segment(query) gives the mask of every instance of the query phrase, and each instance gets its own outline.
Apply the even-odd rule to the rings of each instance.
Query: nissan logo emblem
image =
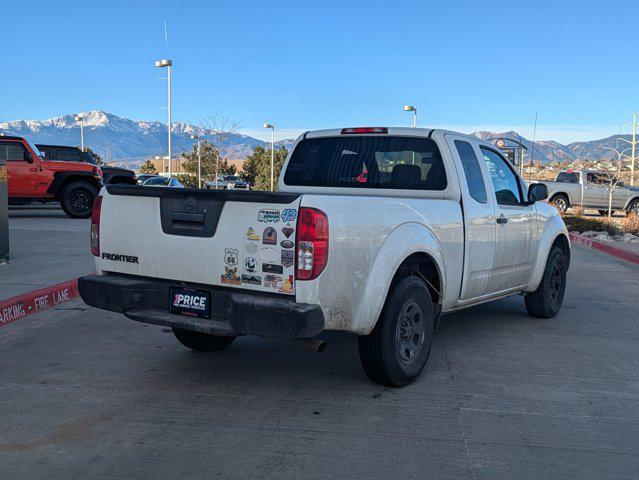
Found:
[[[189,211],[190,211],[194,210],[197,206],[197,201],[194,197],[190,196],[185,199],[184,204],[184,208]]]

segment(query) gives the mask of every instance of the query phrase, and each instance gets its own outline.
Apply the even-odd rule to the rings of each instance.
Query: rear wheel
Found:
[[[98,193],[96,189],[91,183],[84,181],[77,181],[71,183],[64,188],[60,200],[61,206],[64,212],[71,218],[87,218],[91,216],[94,201]]]
[[[219,336],[186,330],[177,328],[173,328],[173,333],[179,342],[186,347],[196,351],[210,352],[222,350],[230,345],[237,337],[231,337]]]
[[[398,280],[390,292],[379,319],[373,331],[368,335],[358,337],[359,354],[364,371],[371,380],[377,383],[398,387],[407,385],[415,381],[421,373],[429,356],[434,334],[436,311],[426,285],[423,280],[415,276],[408,276]]]
[[[558,313],[562,305],[565,292],[568,260],[561,249],[556,246],[551,249],[542,279],[538,287],[534,292],[530,293],[525,296],[525,304],[528,312],[531,316],[539,318],[552,318]]]
[[[570,205],[568,198],[564,195],[563,194],[559,194],[552,198],[553,199],[549,202],[559,210],[559,212],[564,213],[566,212]]]

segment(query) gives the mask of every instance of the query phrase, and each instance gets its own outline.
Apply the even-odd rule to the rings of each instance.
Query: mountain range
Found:
[[[106,161],[129,166],[136,167],[146,159],[153,156],[166,154],[167,125],[157,121],[135,121],[100,110],[80,113],[83,118],[85,144],[100,155]],[[79,124],[75,119],[76,113],[43,120],[19,120],[0,123],[0,134],[24,136],[34,143],[43,143],[69,145],[78,145],[80,137]],[[536,141],[534,147],[534,160],[543,162],[564,161],[572,161],[580,159],[599,160],[617,158],[615,153],[605,148],[617,148],[618,139],[631,140],[631,135],[614,135],[603,139],[570,143],[565,145],[554,141]],[[213,129],[175,121],[172,125],[172,144],[174,155],[192,150],[194,142],[191,136],[196,135],[202,138],[211,138],[220,134]],[[246,156],[257,146],[268,148],[270,143],[239,133],[230,133],[223,144],[229,156],[239,158]],[[514,131],[500,132],[477,131],[472,134],[483,139],[498,137],[514,138],[525,145],[531,154],[532,142]],[[288,139],[276,142],[276,146],[290,147],[295,140]],[[620,145],[621,149],[626,147],[625,143]]]

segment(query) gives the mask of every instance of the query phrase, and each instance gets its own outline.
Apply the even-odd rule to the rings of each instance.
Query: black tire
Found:
[[[636,199],[631,202],[626,212],[626,216],[637,215],[639,215],[639,199]]]
[[[87,218],[91,216],[93,208],[93,204],[98,192],[96,188],[89,182],[85,181],[76,181],[69,184],[64,188],[60,197],[61,206],[64,212],[71,218]]]
[[[571,205],[567,196],[563,194],[557,194],[551,199],[550,204],[554,206],[558,209],[560,213],[565,213]]]
[[[414,276],[406,276],[397,281],[390,291],[382,312],[374,329],[369,335],[357,337],[361,364],[367,376],[374,382],[388,386],[401,387],[412,383],[419,377],[427,361],[431,349],[436,321],[436,310],[425,283],[421,278]]]
[[[605,217],[609,216],[608,215],[608,211],[606,210],[598,210],[599,215]],[[611,216],[614,215],[615,211],[613,209],[611,212]]]
[[[534,292],[530,293],[525,296],[525,304],[529,315],[539,318],[553,318],[559,311],[562,304],[565,292],[568,260],[561,249],[555,245],[550,251],[542,279],[538,287]]]
[[[219,336],[176,328],[172,328],[173,332],[179,342],[186,347],[196,351],[209,352],[219,351],[229,346],[237,337],[231,337]]]

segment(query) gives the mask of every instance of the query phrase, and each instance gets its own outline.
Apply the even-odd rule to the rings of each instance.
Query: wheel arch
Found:
[[[571,206],[571,202],[570,197],[568,193],[563,191],[557,191],[559,192],[555,192],[548,198],[548,203],[552,204],[553,200],[554,200],[558,197],[563,197],[567,200],[568,204],[568,208],[569,207]]]
[[[629,210],[631,206],[634,202],[639,201],[639,195],[632,197],[629,199],[624,207],[624,211],[629,212]]]
[[[75,181],[88,181],[98,192],[102,185],[98,178],[91,172],[85,172],[81,171],[75,172],[58,172],[54,173],[54,178],[46,192],[52,194],[57,197],[59,196],[66,186]]]
[[[409,223],[396,228],[386,239],[379,251],[370,272],[364,294],[360,299],[353,318],[352,329],[355,333],[366,335],[372,331],[380,315],[392,286],[402,277],[408,275],[415,275],[425,280],[432,298],[438,309],[441,309],[446,281],[445,264],[440,245],[438,239],[430,229],[423,225],[414,223]]]
[[[524,292],[531,292],[536,290],[541,281],[549,254],[551,250],[555,245],[560,247],[568,259],[568,268],[570,263],[571,249],[568,232],[562,219],[558,216],[551,216],[545,224],[539,244],[537,257],[530,280]]]

